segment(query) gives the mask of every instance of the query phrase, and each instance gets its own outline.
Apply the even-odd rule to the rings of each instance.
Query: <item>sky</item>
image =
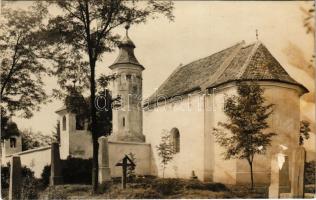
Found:
[[[314,92],[314,79],[308,71],[299,65],[303,62],[310,59],[314,50],[314,39],[311,34],[307,34],[303,26],[303,11],[299,8],[310,8],[314,2],[292,1],[270,2],[265,1],[259,2],[248,1],[240,2],[226,1],[222,2],[202,1],[174,1],[175,8],[174,12],[175,20],[171,22],[162,17],[155,20],[150,20],[145,24],[132,26],[129,31],[129,35],[136,45],[135,54],[140,63],[145,67],[143,74],[143,96],[146,97],[152,94],[167,77],[181,64],[185,64],[210,55],[225,48],[229,47],[243,40],[247,43],[256,42],[256,28],[258,31],[259,39],[270,51],[292,77],[299,82],[305,85],[310,91]],[[53,131],[58,116],[54,112],[63,104],[55,99],[52,103],[42,106],[40,111],[34,113],[34,117],[28,119],[14,118],[20,129],[31,128],[35,131],[39,131],[45,134],[49,134]],[[118,54],[117,50],[104,56],[102,62],[97,63],[97,74],[110,72],[108,66],[114,61]],[[308,101],[302,101],[301,105],[302,111],[302,118],[308,119],[314,123],[315,119],[315,109],[314,102]],[[45,78],[46,89],[49,91],[57,86],[55,78]],[[13,8],[25,8],[30,2],[18,1],[7,5]],[[116,32],[123,35],[124,30],[121,26]],[[299,60],[292,60],[297,53],[301,54]],[[51,10],[56,13],[60,10]]]

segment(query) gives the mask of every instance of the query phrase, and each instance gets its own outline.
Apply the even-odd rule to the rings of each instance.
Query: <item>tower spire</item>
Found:
[[[258,29],[256,29],[256,39],[258,42],[259,38]]]

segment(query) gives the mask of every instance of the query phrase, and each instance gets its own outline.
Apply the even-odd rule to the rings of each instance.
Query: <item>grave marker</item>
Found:
[[[59,185],[63,183],[63,181],[61,173],[61,163],[59,149],[59,144],[57,143],[52,143],[51,146],[51,172],[50,181],[50,185]]]
[[[21,184],[22,180],[21,175],[21,161],[19,156],[12,156],[10,164],[10,176],[9,195],[9,200],[17,200],[21,199]]]
[[[99,159],[98,157],[99,163],[99,183],[101,184],[106,182],[111,181],[110,169],[109,166],[109,154],[108,141],[107,137],[103,136],[98,139],[99,145]]]
[[[127,175],[127,168],[128,166],[132,166],[134,167],[136,166],[132,160],[126,155],[125,156],[122,160],[122,162],[119,162],[115,165],[118,166],[122,166],[122,188],[125,189],[126,189]]]

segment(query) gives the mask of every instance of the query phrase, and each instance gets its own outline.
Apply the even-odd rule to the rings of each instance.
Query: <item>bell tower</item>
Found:
[[[139,63],[134,54],[135,45],[129,37],[128,34],[129,25],[125,25],[126,32],[125,36],[118,46],[119,48],[119,54],[117,58],[113,64],[109,67],[116,76],[116,78],[111,82],[112,96],[114,97],[121,96],[121,105],[118,109],[113,109],[113,132],[110,139],[115,141],[134,142],[145,142],[145,137],[143,134],[143,130],[142,125],[143,121],[142,104],[142,72],[145,68]]]

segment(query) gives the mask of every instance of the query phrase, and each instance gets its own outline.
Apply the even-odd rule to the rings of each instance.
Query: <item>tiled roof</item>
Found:
[[[211,88],[228,82],[240,80],[263,80],[283,82],[300,86],[303,90],[307,92],[307,89],[292,78],[289,75],[263,44],[260,41],[250,45],[246,45],[242,42],[209,56],[190,63],[176,69],[163,84],[159,87],[157,91],[146,100],[146,102],[153,103],[160,97],[168,98],[183,94],[192,92],[194,90],[199,90],[207,88]]]

